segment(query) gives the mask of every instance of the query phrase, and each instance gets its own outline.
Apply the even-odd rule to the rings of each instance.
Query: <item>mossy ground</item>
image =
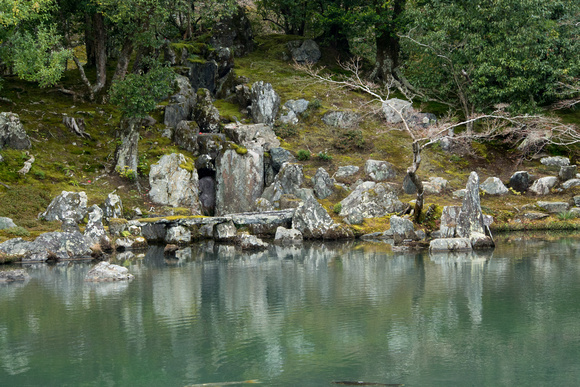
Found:
[[[120,111],[113,105],[77,100],[54,89],[43,89],[14,77],[6,77],[1,95],[14,103],[1,102],[0,111],[11,111],[18,114],[33,144],[28,152],[36,158],[30,172],[23,177],[17,173],[29,156],[23,151],[4,149],[0,151],[4,159],[0,167],[0,215],[12,218],[30,234],[23,238],[32,238],[42,232],[60,228],[58,222],[39,221],[36,216],[44,210],[53,198],[62,191],[86,191],[90,204],[102,204],[107,195],[113,191],[121,196],[127,216],[135,206],[152,217],[177,213],[156,206],[147,199],[149,167],[165,154],[177,151],[193,157],[162,136],[163,103],[151,114],[159,123],[141,129],[139,177],[140,190],[135,181],[110,173],[117,141]],[[353,165],[362,167],[358,174],[342,182],[351,183],[364,178],[363,165],[368,158],[393,162],[398,175],[396,183],[401,183],[412,158],[409,136],[399,127],[386,125],[370,108],[368,96],[316,82],[296,69],[284,56],[286,42],[302,38],[280,35],[257,37],[257,48],[251,55],[235,59],[235,74],[247,77],[250,85],[259,80],[272,83],[284,103],[289,100],[303,98],[312,102],[312,107],[303,114],[298,124],[274,127],[284,146],[295,154],[300,150],[309,150],[311,158],[303,162],[305,175],[313,176],[319,167],[324,167],[332,176],[340,166]],[[448,153],[435,146],[425,150],[419,176],[425,181],[431,176],[441,176],[449,181],[451,188],[439,196],[425,195],[425,210],[432,203],[438,206],[459,205],[462,201],[453,198],[451,192],[464,187],[471,171],[479,172],[481,182],[492,175],[507,181],[516,170],[527,170],[537,176],[558,174],[555,170],[542,166],[538,161],[524,158],[501,142],[491,143],[473,143],[470,152]],[[481,201],[485,212],[495,216],[497,229],[516,228],[577,228],[580,221],[551,218],[542,221],[522,223],[515,221],[522,206],[535,203],[539,198],[529,195],[510,195],[502,197],[482,196]],[[350,110],[360,113],[362,118],[357,127],[348,130],[361,131],[354,134],[324,124],[320,119],[327,111]],[[224,122],[248,119],[231,100],[220,100],[215,103]],[[89,138],[79,137],[67,129],[62,122],[63,114],[84,119]],[[387,229],[389,217],[367,220],[360,226],[352,226],[357,235]],[[76,69],[70,69],[60,84],[64,87],[81,93],[84,89]],[[341,221],[332,208],[348,194],[340,191],[322,203],[336,221]],[[568,155],[574,164],[579,154],[578,148],[563,148],[549,147],[547,153]],[[541,200],[568,201],[577,191],[541,197]],[[331,52],[324,51],[323,64],[335,71],[339,69]],[[580,110],[561,113],[565,120],[571,123],[580,123]],[[17,236],[14,231],[0,231],[0,242]],[[439,105],[428,104],[424,108],[437,114],[445,113]],[[345,146],[344,139],[358,139],[359,132],[363,142]],[[412,201],[415,196],[400,194],[402,202]],[[330,156],[326,161],[316,157],[321,151]],[[94,79],[94,70],[87,69],[89,78]],[[422,228],[437,227],[436,223]]]

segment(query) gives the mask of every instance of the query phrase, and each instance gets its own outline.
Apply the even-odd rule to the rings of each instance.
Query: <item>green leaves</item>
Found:
[[[34,36],[30,32],[16,33],[11,39],[12,47],[10,52],[15,71],[19,77],[25,80],[39,83],[40,87],[52,86],[60,80],[66,68],[66,61],[72,56],[72,52],[61,47],[60,42],[62,37],[57,34],[55,26],[53,25],[49,27],[40,26]]]
[[[119,106],[123,114],[127,118],[145,118],[155,107],[157,102],[168,95],[172,90],[172,84],[174,77],[173,71],[169,68],[161,65],[157,62],[151,60],[146,63],[150,69],[146,73],[132,74],[127,75],[124,80],[114,82],[109,91],[110,102]]]

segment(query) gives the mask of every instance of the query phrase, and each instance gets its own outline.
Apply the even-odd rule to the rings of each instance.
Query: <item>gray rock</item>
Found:
[[[167,232],[166,224],[145,223],[141,228],[141,233],[144,238],[149,242],[161,242],[165,240],[165,236]]]
[[[236,143],[248,148],[262,147],[264,151],[269,151],[273,148],[276,148],[280,146],[280,141],[278,140],[276,135],[270,126],[263,124],[244,125],[232,123],[225,126],[224,129],[224,133]]]
[[[0,217],[0,230],[12,228],[17,226],[13,221],[11,218],[5,217]]]
[[[218,158],[216,168],[216,181],[217,185],[216,194],[216,206],[215,210],[217,215],[232,213],[255,211],[254,205],[257,199],[261,196],[264,189],[264,170],[263,151],[260,147],[255,149],[248,149],[246,155],[238,154],[234,149],[228,149]]]
[[[275,210],[275,209],[271,202],[264,198],[258,198],[255,203],[255,207],[257,212],[264,212],[271,211]]]
[[[100,243],[103,238],[108,239],[107,234],[102,222],[103,216],[103,211],[97,205],[93,205],[89,210],[88,215],[88,220],[87,224],[85,228],[84,236],[89,239],[94,243]]]
[[[247,109],[251,104],[251,91],[249,87],[245,85],[238,85],[234,87],[235,93],[235,99],[237,103],[241,108],[242,109]]]
[[[425,113],[417,112],[409,115],[407,119],[408,124],[413,127],[426,128],[437,123],[437,119],[435,115],[431,113]]]
[[[53,199],[47,208],[47,210],[39,215],[39,218],[49,221],[57,220],[62,222],[67,218],[73,219],[75,222],[80,223],[87,214],[87,196],[85,192],[74,192],[62,191],[62,193]]]
[[[176,74],[176,84],[179,91],[169,98],[169,104],[165,107],[164,124],[172,128],[176,128],[179,122],[190,119],[194,107],[196,103],[196,94],[192,87],[188,78],[184,76]]]
[[[113,193],[110,193],[105,200],[103,212],[102,216],[108,219],[113,218],[123,218],[123,207],[121,199],[119,196]]]
[[[317,43],[310,39],[299,41],[291,41],[287,43],[288,49],[290,50],[291,58],[298,63],[315,63],[319,61],[321,57],[320,49]]]
[[[221,133],[215,134],[202,133],[197,136],[197,142],[200,155],[201,154],[209,155],[212,160],[215,160],[219,154],[221,154],[226,144],[226,139],[225,135]]]
[[[461,208],[460,206],[445,206],[443,209],[440,221],[440,238],[454,238],[456,235],[457,222]]]
[[[180,147],[194,154],[198,153],[199,149],[198,141],[197,141],[200,130],[199,126],[196,122],[192,121],[184,121],[179,122],[176,127],[174,131],[173,138],[174,142]]]
[[[580,207],[580,195],[576,196],[573,197],[574,204],[576,207]]]
[[[31,148],[31,142],[20,121],[18,114],[7,112],[0,112],[0,151],[4,148],[9,148],[22,150]]]
[[[448,181],[446,179],[439,177],[430,177],[428,182],[422,182],[425,194],[439,195],[446,189],[448,185]]]
[[[0,155],[0,163],[4,162],[4,159],[2,155]]]
[[[456,232],[457,236],[461,238],[469,238],[474,233],[478,233],[485,234],[484,221],[483,215],[481,209],[479,191],[479,178],[476,172],[471,172],[471,173],[466,186],[466,194],[463,200],[462,207],[458,216]]]
[[[293,163],[296,161],[295,157],[291,153],[291,152],[285,149],[279,147],[271,148],[269,152],[271,157],[271,164],[274,171],[277,174],[280,170],[283,164],[287,162]]]
[[[534,211],[527,211],[520,216],[523,218],[529,220],[538,220],[543,219],[547,217],[549,217],[549,215],[545,213]]]
[[[310,102],[304,99],[300,99],[298,100],[290,100],[285,103],[284,106],[297,115],[298,115],[306,111],[308,107],[309,103]]]
[[[466,190],[465,189],[461,189],[453,192],[452,196],[456,199],[460,199],[464,198],[466,194]]]
[[[127,280],[131,280],[135,277],[127,271],[129,270],[122,266],[112,264],[104,261],[100,262],[88,271],[85,277],[85,281],[90,282],[118,281]]]
[[[165,155],[155,164],[151,165],[149,180],[151,188],[149,194],[152,201],[159,204],[168,206],[189,208],[193,215],[201,215],[201,208],[198,193],[198,178],[197,171],[191,167],[191,170],[183,168],[188,162],[183,154],[174,153],[169,155]]]
[[[580,208],[572,207],[569,211],[575,219],[576,218],[580,218]]]
[[[213,59],[208,61],[193,61],[195,62],[186,61],[184,64],[189,67],[189,76],[190,82],[194,90],[197,91],[200,89],[207,89],[211,95],[214,95],[216,91],[218,78],[218,65]],[[199,101],[199,95],[198,97],[198,103]]]
[[[304,179],[302,165],[291,163],[284,163],[278,174],[276,176],[273,183],[263,191],[262,197],[266,199],[276,207],[279,207],[282,195],[289,194],[299,196],[299,191]]]
[[[393,238],[396,246],[400,244],[405,240],[419,240],[414,230],[414,226],[411,220],[393,215],[390,219],[390,228],[393,234]]]
[[[313,196],[310,196],[296,209],[292,221],[292,228],[299,230],[305,239],[334,239],[351,238],[355,236],[350,231],[343,228],[335,223],[327,212]]]
[[[280,106],[281,100],[278,94],[274,90],[270,83],[265,83],[262,81],[252,84],[251,95],[251,114],[252,118],[255,123],[264,123],[268,125],[272,125],[276,119]]]
[[[279,226],[276,230],[274,241],[275,244],[280,244],[284,245],[293,244],[299,244],[303,242],[303,235],[299,230],[295,229],[290,229]]]
[[[192,238],[191,231],[186,228],[182,226],[175,226],[168,228],[165,237],[165,242],[169,244],[175,244],[177,245],[190,243]]]
[[[232,241],[235,239],[237,231],[235,225],[231,220],[227,222],[221,223],[215,225],[214,232],[214,238],[218,241]]]
[[[30,279],[30,275],[23,269],[16,269],[14,270],[0,271],[0,283],[7,282],[26,281]]]
[[[577,170],[577,166],[575,165],[570,165],[568,166],[561,166],[560,168],[559,175],[559,179],[562,181],[567,181],[576,178]]]
[[[32,261],[45,261],[51,258],[55,258],[61,260],[84,258],[90,256],[91,252],[92,241],[84,236],[79,232],[51,232],[42,234],[38,237],[29,245],[28,250],[22,262]]]
[[[411,179],[411,178],[407,172],[403,180],[403,191],[407,194],[413,194],[417,193],[417,188]]]
[[[469,238],[446,238],[444,239],[435,239],[430,242],[430,251],[451,251],[472,250],[472,246],[471,242]]]
[[[545,210],[550,213],[558,213],[568,211],[569,207],[569,204],[565,202],[553,202],[539,201],[538,203],[537,201],[537,206]]]
[[[573,187],[580,186],[580,179],[575,178],[566,181],[562,184],[562,188],[567,189],[569,189]]]
[[[67,218],[62,221],[61,227],[60,227],[62,232],[80,232],[80,230],[79,226],[76,221],[70,218]]]
[[[287,112],[287,113],[280,116],[279,121],[282,124],[292,125],[296,125],[299,121],[297,115],[291,110]]]
[[[527,192],[529,187],[529,183],[530,177],[528,171],[517,171],[510,177],[509,186],[510,187],[517,192],[522,193]]]
[[[213,214],[215,210],[216,200],[216,183],[214,178],[210,176],[207,176],[199,179],[199,199],[201,207],[202,214],[207,215]]]
[[[356,127],[360,121],[361,117],[358,113],[347,111],[332,111],[323,115],[322,120],[327,125],[345,129]]]
[[[553,176],[549,176],[547,177],[543,177],[536,180],[528,190],[537,195],[545,195],[549,194],[551,189],[558,183],[558,178]]]
[[[30,250],[33,242],[24,241],[22,238],[14,238],[6,241],[0,244],[0,253],[1,253],[7,256],[7,258],[18,260],[23,259]]]
[[[340,202],[342,207],[341,211],[339,215],[343,217],[358,213],[365,218],[380,217],[385,216],[390,213],[397,213],[403,210],[404,204],[399,201],[397,196],[390,185],[382,183],[368,182],[364,182],[358,186],[352,193]]]
[[[566,166],[570,165],[570,161],[568,157],[558,156],[555,156],[551,157],[545,157],[540,159],[541,164],[548,166],[555,166],[557,167]]]
[[[311,180],[314,187],[314,192],[317,198],[324,199],[333,194],[334,188],[335,180],[328,174],[324,168],[320,167],[317,171],[315,175]]]
[[[414,112],[411,102],[395,98],[383,102],[382,109],[385,118],[388,123],[399,123],[403,121],[403,119],[408,119]]]
[[[480,233],[472,233],[469,238],[472,248],[472,249],[476,250],[481,249],[486,249],[493,248],[495,245],[492,239],[484,234]]]
[[[348,166],[343,166],[339,167],[337,171],[334,176],[334,177],[338,179],[342,179],[347,178],[354,175],[358,172],[360,168],[357,166],[350,165]]]
[[[246,232],[243,232],[237,235],[237,243],[242,250],[259,250],[267,248],[270,245],[259,238]]]
[[[138,237],[128,236],[130,237],[119,238],[115,240],[115,249],[118,251],[146,249],[148,246],[146,239],[143,237]]]
[[[509,191],[498,177],[489,177],[480,185],[480,189],[487,194],[492,195],[506,195]]]
[[[218,133],[220,130],[220,118],[218,109],[213,105],[212,98],[210,91],[204,88],[200,88],[197,93],[197,103],[193,111],[193,117],[195,121],[199,126],[200,133]]]
[[[392,179],[396,177],[396,173],[393,165],[386,161],[381,161],[369,159],[365,164],[365,173],[372,181],[378,182],[387,180]]]
[[[348,224],[355,225],[360,225],[364,223],[364,218],[362,214],[358,213],[350,213],[345,219],[345,220]]]

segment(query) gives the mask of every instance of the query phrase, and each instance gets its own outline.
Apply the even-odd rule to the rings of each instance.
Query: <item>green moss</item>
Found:
[[[216,100],[213,104],[218,110],[221,117],[226,120],[230,122],[234,122],[242,118],[243,116],[240,110],[238,105],[224,100]]]

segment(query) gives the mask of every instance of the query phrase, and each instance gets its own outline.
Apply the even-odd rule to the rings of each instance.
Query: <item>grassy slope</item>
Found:
[[[111,165],[116,143],[116,131],[120,117],[116,108],[110,105],[73,101],[72,97],[50,89],[39,89],[35,85],[13,78],[7,78],[2,95],[14,101],[14,105],[2,104],[0,110],[18,113],[33,145],[29,152],[37,158],[29,174],[20,177],[17,172],[28,158],[24,152],[4,149],[1,153],[5,160],[0,166],[0,181],[11,188],[0,187],[0,216],[9,216],[27,230],[0,231],[0,241],[17,236],[33,237],[41,232],[60,228],[59,224],[38,221],[37,216],[61,190],[88,192],[89,204],[101,204],[108,193],[115,191],[120,194],[127,214],[135,205],[155,216],[177,211],[154,207],[146,198],[147,179],[141,178],[143,189],[140,193],[133,182],[106,173]],[[277,131],[283,138],[283,146],[294,152],[304,149],[310,151],[313,157],[303,163],[306,176],[312,176],[321,165],[332,174],[341,165],[356,165],[362,167],[368,158],[386,160],[394,164],[401,180],[411,160],[411,150],[407,135],[395,127],[389,127],[368,111],[369,98],[365,95],[334,89],[324,84],[316,83],[283,60],[282,48],[289,37],[279,36],[258,39],[258,49],[248,57],[236,58],[235,74],[246,76],[251,83],[260,80],[270,82],[281,96],[283,103],[290,99],[304,98],[311,101],[318,100],[321,107],[310,110],[296,127],[277,127]],[[525,169],[539,176],[556,173],[540,166],[539,162],[522,160],[518,154],[498,144],[474,144],[474,151],[467,155],[459,156],[443,152],[435,147],[424,152],[420,174],[426,181],[428,176],[440,176],[449,180],[452,190],[440,196],[426,196],[426,204],[448,205],[461,203],[452,197],[451,191],[464,187],[468,175],[473,169],[479,173],[481,181],[490,176],[497,176],[506,182],[514,171]],[[337,142],[346,131],[325,125],[320,119],[325,112],[334,110],[353,110],[364,116],[357,130],[361,131],[364,142],[360,148],[342,149]],[[141,130],[140,153],[144,177],[148,172],[148,166],[156,162],[161,155],[177,151],[187,154],[162,137],[163,124]],[[510,195],[502,198],[482,197],[483,208],[502,222],[515,216],[516,207],[535,202],[537,197]],[[66,129],[62,122],[62,114],[84,118],[91,139],[83,139]],[[381,231],[388,227],[388,218],[367,221],[356,229],[357,233]],[[224,117],[243,117],[235,105],[224,101],[217,101],[216,105]],[[83,90],[76,70],[70,70],[63,81],[64,87]],[[333,216],[332,207],[345,196],[347,192],[339,192],[322,202]],[[567,192],[561,195],[551,195],[541,200],[568,200],[577,192]],[[569,155],[575,162],[577,149],[560,150],[555,151]],[[329,161],[319,160],[316,156],[319,152],[325,152],[333,158]],[[326,66],[335,67],[331,53],[326,53]],[[158,110],[151,114],[162,123],[162,111]],[[579,120],[577,113],[567,115],[567,120]],[[365,177],[360,171],[349,183]],[[400,195],[403,201],[413,200],[411,195]]]

